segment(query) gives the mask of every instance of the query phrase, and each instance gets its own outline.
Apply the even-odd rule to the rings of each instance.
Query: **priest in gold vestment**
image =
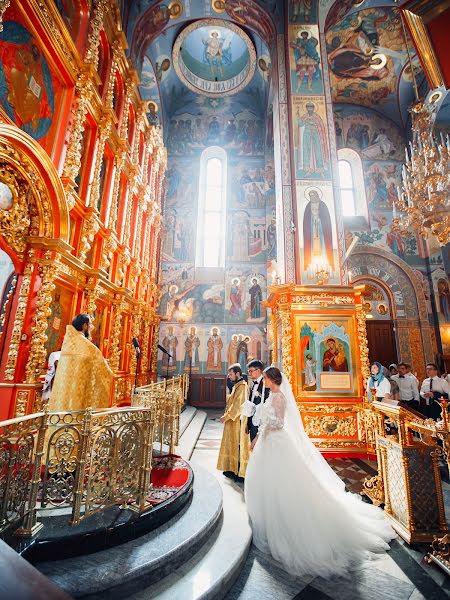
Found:
[[[96,409],[110,407],[110,397],[113,374],[101,352],[88,338],[91,321],[88,314],[80,314],[75,317],[71,325],[67,326],[49,403],[49,411],[64,411],[83,410],[90,407]]]
[[[235,383],[228,399],[225,412],[221,419],[224,424],[224,428],[217,466],[218,470],[223,471],[225,475],[232,474],[244,478],[250,453],[250,447],[249,438],[246,432],[246,425],[247,419],[241,420],[241,406],[247,400],[248,390],[247,384],[242,377],[242,371],[240,365],[235,365],[230,367],[228,372],[230,379]]]

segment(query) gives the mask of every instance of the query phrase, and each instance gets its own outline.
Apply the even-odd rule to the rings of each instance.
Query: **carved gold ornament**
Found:
[[[292,384],[292,334],[291,315],[289,310],[281,310],[279,311],[282,327],[282,359],[283,371],[290,384]]]
[[[13,381],[14,379],[21,337],[28,301],[31,285],[31,281],[34,265],[29,262],[25,267],[19,292],[18,304],[15,314],[10,317],[14,319],[14,324],[9,346],[8,357],[5,372],[5,381]]]
[[[306,433],[312,437],[334,436],[347,437],[354,437],[357,433],[357,424],[355,416],[342,416],[332,415],[316,416],[304,415],[303,420]]]

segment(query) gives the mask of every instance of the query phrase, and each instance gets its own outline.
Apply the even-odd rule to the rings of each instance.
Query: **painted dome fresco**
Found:
[[[176,39],[173,50],[173,62],[177,75],[186,86],[193,91],[208,96],[223,96],[234,94],[245,87],[252,78],[255,70],[256,60],[256,53],[252,41],[238,26],[220,19],[208,19],[193,23],[183,30]]]

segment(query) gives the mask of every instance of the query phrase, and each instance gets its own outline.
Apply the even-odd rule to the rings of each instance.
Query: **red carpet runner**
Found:
[[[191,471],[187,461],[176,455],[165,455],[161,456],[153,457],[151,477],[152,488],[149,499],[152,504],[156,505],[164,502],[181,491],[188,484]]]

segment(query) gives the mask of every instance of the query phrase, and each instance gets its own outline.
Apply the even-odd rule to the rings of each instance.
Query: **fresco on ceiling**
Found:
[[[128,29],[130,44],[130,54],[134,63],[138,65],[142,65],[142,61],[148,46],[165,28],[171,19],[177,19],[182,16],[183,6],[179,0],[177,0],[168,4],[158,4],[147,7],[142,11],[142,5],[135,2],[137,11],[130,15],[128,25]]]
[[[173,51],[173,62],[176,73],[183,83],[192,91],[210,96],[234,94],[247,85],[255,72],[256,53],[250,38],[238,27],[231,23],[216,19],[210,19],[194,22],[181,32],[176,39]]]
[[[318,6],[318,2],[315,0],[289,0],[289,14],[288,18],[290,23],[316,23],[318,19],[318,13],[317,15]]]
[[[55,96],[53,79],[47,62],[37,39],[35,39],[25,26],[16,21],[5,21],[0,36],[0,104],[6,114],[17,126],[37,140],[42,140],[50,130],[55,112]]]
[[[317,26],[302,25],[301,27],[290,25],[289,30],[290,65],[292,93],[303,95],[318,95],[323,94],[323,86],[321,64],[319,52],[320,48],[319,41],[319,31]]]
[[[327,125],[325,100],[322,96],[299,97],[293,96],[292,101],[295,154],[295,163],[296,177],[300,179],[321,179],[330,177],[330,160],[327,131]]]
[[[349,102],[369,106],[376,104],[395,103],[398,78],[408,58],[407,54],[398,10],[385,8],[372,8],[354,13],[344,18],[334,25],[326,34],[326,38],[332,95],[337,102]]]
[[[218,145],[241,156],[256,156],[264,154],[264,133],[263,120],[249,110],[245,110],[234,114],[211,111],[206,114],[181,113],[172,118],[169,124],[166,144],[169,154],[186,155],[202,152],[207,146]]]
[[[150,59],[146,56],[144,59],[141,74],[141,81],[139,88],[142,98],[148,101],[148,105],[149,109],[147,114],[150,124],[155,125],[159,125],[159,117],[158,113],[159,111],[160,99],[157,78]]]
[[[259,269],[249,265],[238,265],[234,263],[227,270],[225,285],[225,322],[230,323],[261,323],[265,321],[266,317],[266,310],[261,303],[266,297],[266,277]]]
[[[365,107],[335,104],[333,108],[335,124],[336,140],[338,149],[348,147],[358,152],[363,160],[367,159],[374,160],[380,159],[385,160],[389,159],[402,160],[404,156],[405,139],[400,130],[392,121]]]
[[[270,18],[266,13],[261,10],[261,6],[256,2],[252,0],[226,0],[226,2],[219,0],[212,0],[212,4],[213,10],[217,13],[227,13],[236,23],[250,28],[259,34],[266,43],[270,44],[275,32]],[[283,3],[272,0],[268,0],[262,4],[268,5],[266,7],[271,13],[278,8],[281,13],[283,8],[278,6]]]

